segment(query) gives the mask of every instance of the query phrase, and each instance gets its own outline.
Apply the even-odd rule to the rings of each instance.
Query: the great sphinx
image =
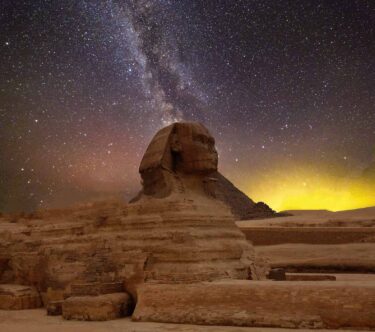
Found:
[[[259,213],[258,205],[237,189],[223,176],[218,171],[218,156],[215,146],[215,140],[206,128],[201,123],[175,123],[160,130],[154,137],[148,147],[141,162],[139,170],[142,178],[142,190],[132,201],[128,211],[143,209],[142,214],[161,213],[163,218],[161,227],[168,236],[164,246],[152,251],[152,263],[147,274],[151,279],[187,282],[203,280],[213,280],[223,278],[246,279],[260,279],[265,277],[264,266],[255,263],[252,246],[246,240],[234,223],[237,216],[245,211]],[[265,215],[274,215],[273,211],[267,207],[263,210]],[[165,249],[170,245],[170,253],[165,255]],[[153,227],[153,232],[158,232],[159,227]],[[238,202],[243,206],[238,210]],[[158,255],[160,249],[164,254]]]
[[[267,267],[262,261],[256,258],[252,246],[234,223],[237,214],[257,206],[217,171],[218,158],[213,137],[203,125],[196,123],[176,123],[160,130],[150,143],[140,165],[143,190],[128,204],[95,204],[85,208],[67,211],[37,213],[31,218],[20,218],[16,223],[0,222],[0,284],[17,284],[34,286],[42,296],[45,304],[51,301],[61,301],[68,297],[126,291],[136,298],[138,285],[149,282],[176,283],[189,283],[227,279],[264,279]],[[236,210],[239,200],[243,206],[240,210]],[[266,214],[272,214],[272,210],[265,208]]]

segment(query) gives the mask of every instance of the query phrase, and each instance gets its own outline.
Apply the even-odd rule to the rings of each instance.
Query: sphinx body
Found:
[[[16,223],[1,223],[0,266],[0,283],[14,283],[34,286],[48,299],[66,297],[86,287],[82,285],[95,285],[100,288],[117,289],[124,288],[136,298],[138,285],[147,282],[187,283],[228,279],[263,279],[267,271],[267,265],[255,256],[252,246],[234,223],[233,207],[228,199],[237,189],[217,171],[218,160],[214,139],[203,125],[195,123],[176,123],[159,131],[150,144],[142,160],[140,167],[143,189],[129,204],[97,204],[70,211],[46,212],[30,220],[21,220]],[[248,199],[251,206],[256,204]]]

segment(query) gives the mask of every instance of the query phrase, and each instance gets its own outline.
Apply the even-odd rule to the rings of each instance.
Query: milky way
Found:
[[[158,129],[175,121],[199,121],[205,124],[216,138],[222,172],[255,200],[264,200],[277,208],[325,207],[329,205],[336,209],[375,205],[375,27],[375,6],[372,1],[319,0],[273,1],[187,1],[138,0],[120,1],[18,1],[2,0],[0,8],[0,211],[23,210],[61,206],[110,197],[129,199],[139,188],[138,165],[147,144]]]

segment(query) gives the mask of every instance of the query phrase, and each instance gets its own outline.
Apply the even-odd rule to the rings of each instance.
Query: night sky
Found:
[[[253,199],[265,201],[278,210],[294,208],[329,208],[335,210],[375,205],[375,3],[371,0],[253,0],[180,1],[120,0],[37,0],[1,0],[0,9],[0,211],[14,211],[63,206],[112,197],[131,198],[140,188],[138,165],[148,143],[157,130],[175,121],[199,121],[207,126],[216,139],[220,171]]]

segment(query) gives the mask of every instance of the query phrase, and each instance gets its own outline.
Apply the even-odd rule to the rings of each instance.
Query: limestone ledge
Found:
[[[137,306],[132,318],[137,321],[209,325],[223,325],[265,327],[303,328],[322,328],[337,329],[342,328],[375,329],[375,283],[351,283],[324,281],[320,282],[266,281],[233,281],[201,283],[187,285],[145,284],[139,289]]]

